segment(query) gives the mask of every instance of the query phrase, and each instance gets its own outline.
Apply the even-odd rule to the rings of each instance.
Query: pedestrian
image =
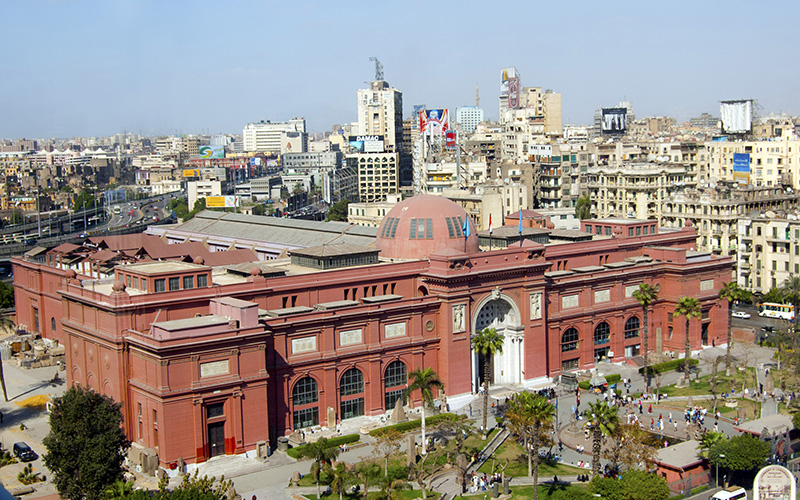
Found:
[[[654,413],[652,411],[652,405],[650,405],[652,404],[648,405],[648,413],[650,414]]]
[[[668,415],[669,423],[672,423],[672,414],[670,411]]]
[[[673,422],[674,427],[674,431],[677,432],[678,428],[677,420]]]

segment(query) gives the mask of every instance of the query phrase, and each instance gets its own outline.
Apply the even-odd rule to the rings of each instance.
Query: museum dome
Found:
[[[433,253],[446,249],[451,249],[465,253],[478,253],[478,239],[475,226],[469,219],[464,209],[445,197],[430,195],[419,195],[400,202],[386,214],[378,229],[377,244],[381,257],[409,259],[426,259]],[[469,221],[469,236],[466,240],[466,248],[463,226],[465,220]]]

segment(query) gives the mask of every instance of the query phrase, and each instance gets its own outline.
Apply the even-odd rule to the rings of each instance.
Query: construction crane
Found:
[[[375,65],[375,81],[384,81],[384,70],[383,66],[376,57],[370,57],[370,61],[374,61]]]

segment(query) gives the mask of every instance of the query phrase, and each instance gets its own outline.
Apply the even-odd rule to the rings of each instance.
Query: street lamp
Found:
[[[717,489],[719,489],[718,476],[718,474],[719,464],[716,464],[715,471],[716,476],[715,478],[715,482]],[[726,455],[722,454],[721,454],[717,457],[724,459]]]

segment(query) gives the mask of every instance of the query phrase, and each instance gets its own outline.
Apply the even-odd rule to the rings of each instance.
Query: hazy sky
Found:
[[[628,2],[510,1],[294,1],[62,1],[2,1],[3,22],[0,39],[5,54],[0,82],[0,138],[29,138],[109,135],[126,130],[148,135],[182,133],[240,133],[247,122],[262,120],[281,121],[303,115],[311,131],[327,131],[332,124],[356,120],[356,91],[374,78],[373,55],[385,66],[385,80],[403,92],[406,118],[414,104],[451,108],[474,104],[475,84],[480,86],[481,104],[488,118],[497,119],[501,68],[516,65],[524,86],[542,86],[562,93],[563,123],[590,124],[596,107],[611,106],[624,99],[632,101],[637,116],[668,115],[683,120],[706,111],[718,116],[719,99],[756,98],[765,113],[783,111],[800,115],[800,66],[796,58],[799,2],[706,1]]]

